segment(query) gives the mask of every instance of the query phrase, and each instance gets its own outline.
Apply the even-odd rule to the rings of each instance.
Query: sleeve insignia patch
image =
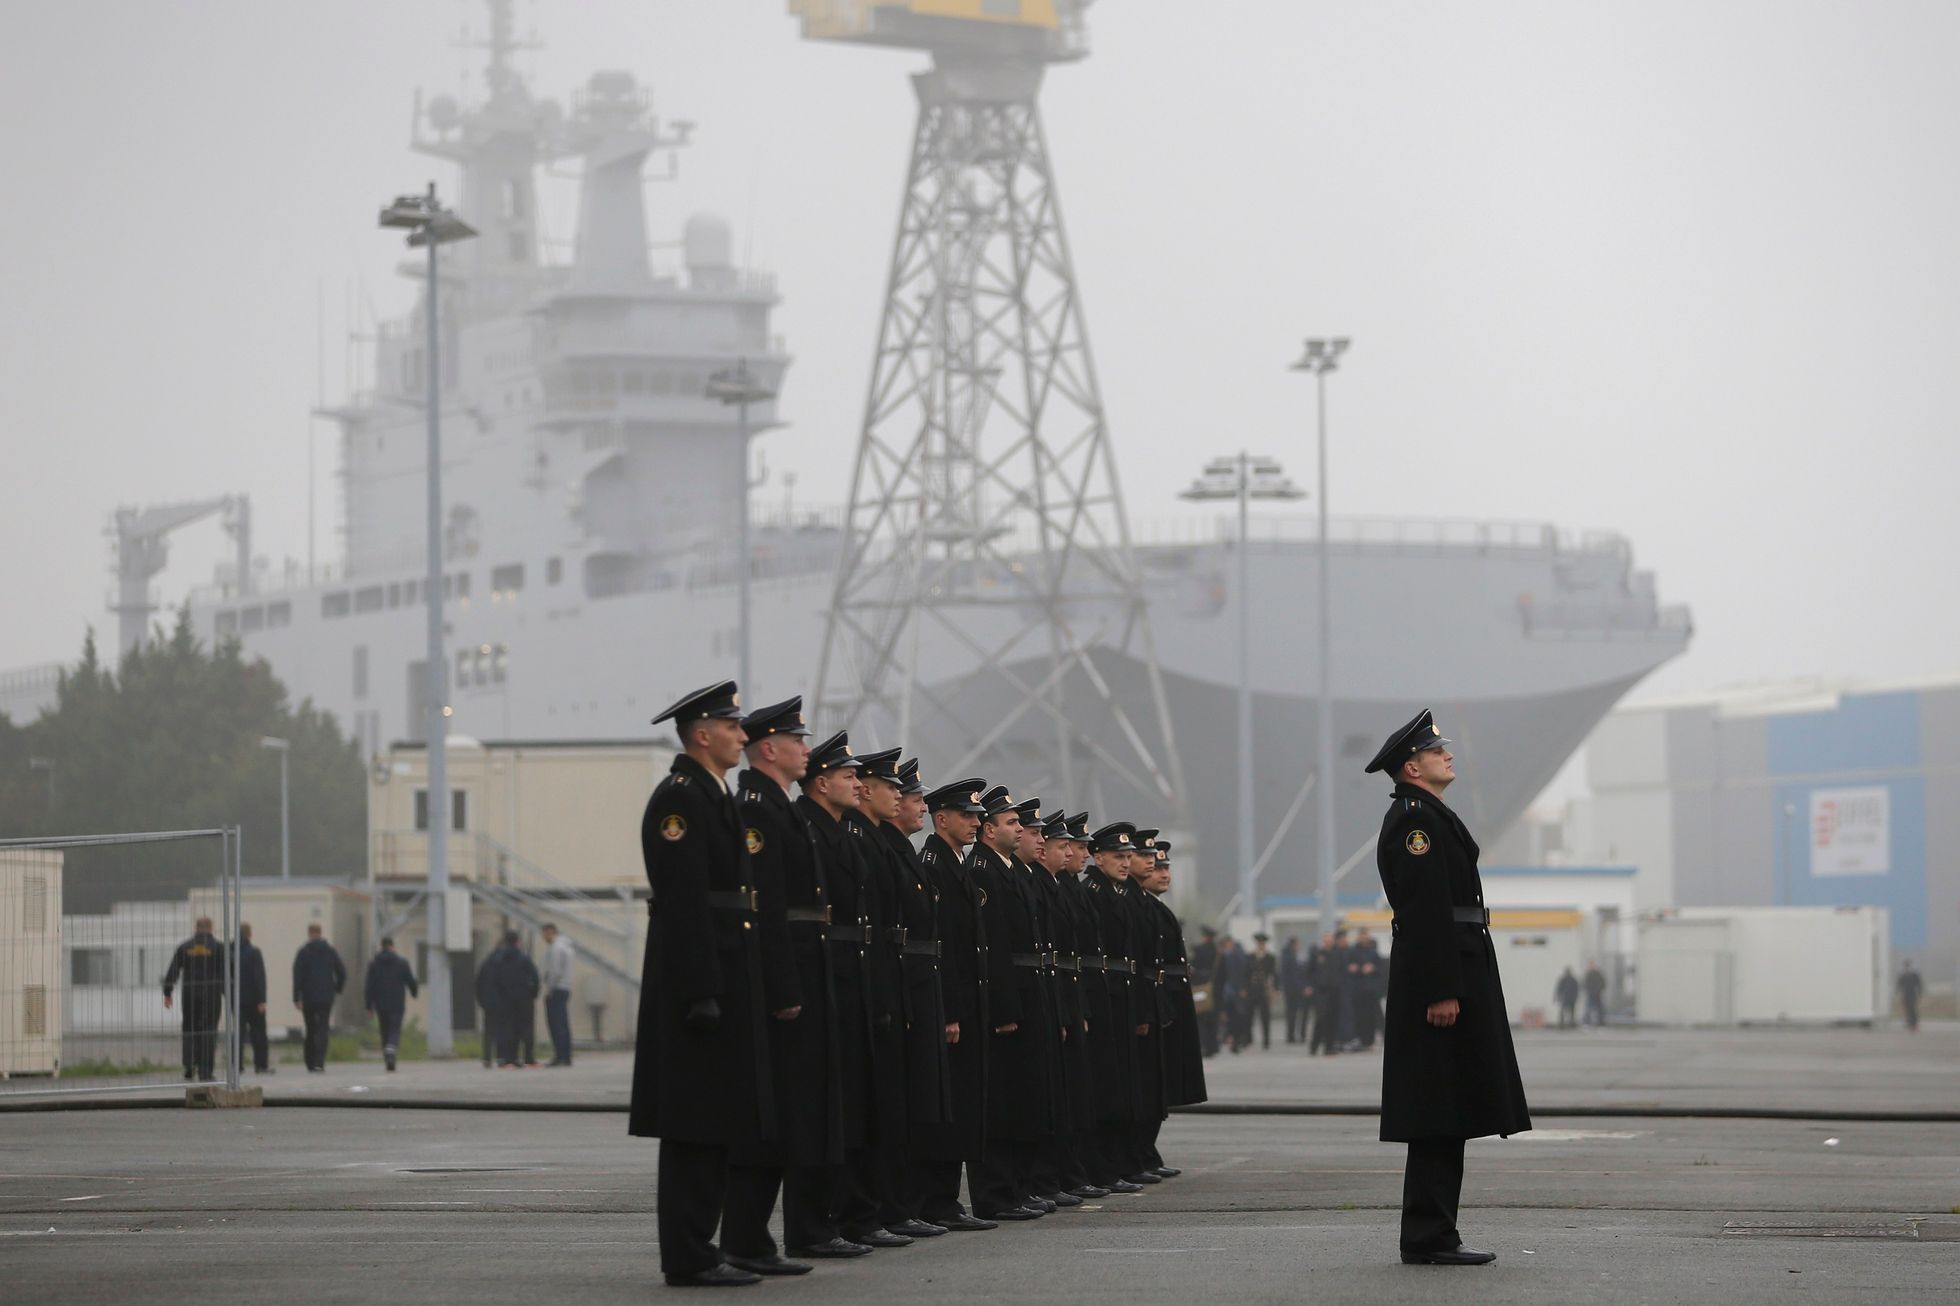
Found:
[[[671,842],[679,840],[684,837],[687,827],[684,818],[677,814],[670,814],[661,822],[660,831],[663,838]]]
[[[764,848],[764,839],[762,833],[754,827],[748,827],[745,832],[745,842],[747,850],[752,856],[758,853]]]
[[[1418,856],[1426,854],[1431,849],[1431,841],[1425,832],[1421,830],[1415,830],[1410,833],[1405,842],[1405,847],[1410,854]]]

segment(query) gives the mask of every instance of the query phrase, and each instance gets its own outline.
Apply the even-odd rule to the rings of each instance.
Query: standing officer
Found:
[[[738,807],[723,777],[740,761],[745,743],[737,686],[730,680],[689,693],[652,720],[675,722],[682,750],[648,802],[641,826],[642,853],[651,892],[628,1131],[635,1136],[660,1138],[656,1202],[662,1271],[669,1285],[730,1286],[760,1282],[760,1276],[727,1264],[712,1241],[722,1212],[729,1149],[777,1136],[756,925],[758,910]]]
[[[268,984],[262,951],[251,941],[251,924],[243,923],[240,927],[239,951],[240,995],[239,1005],[243,1020],[242,1031],[251,1045],[255,1073],[272,1074],[274,1070],[269,1063],[269,1051],[267,1030]]]
[[[1346,953],[1346,930],[1337,928],[1324,937],[1314,956],[1313,981],[1313,1023],[1309,1044],[1310,1055],[1323,1051],[1330,1055],[1342,1051],[1342,1010],[1344,1006]]]
[[[1097,1129],[1086,1160],[1092,1183],[1111,1192],[1134,1193],[1143,1187],[1124,1176],[1136,1172],[1131,1142],[1138,1117],[1136,1033],[1142,1007],[1133,966],[1132,919],[1127,907],[1130,855],[1135,846],[1135,825],[1116,821],[1097,829],[1092,840],[1094,861],[1082,875],[1096,923],[1097,954],[1083,959],[1089,974],[1101,977],[1101,1018],[1092,1004],[1090,1044],[1099,1102]]]
[[[814,832],[831,900],[832,918],[825,930],[831,946],[836,999],[845,1161],[834,1173],[829,1213],[844,1241],[867,1248],[894,1248],[909,1245],[913,1239],[886,1231],[879,1223],[876,1149],[889,1140],[891,1124],[880,1130],[881,1074],[892,1074],[890,1042],[897,1008],[882,961],[879,915],[884,900],[879,880],[867,859],[868,846],[854,818],[861,806],[860,759],[853,754],[846,732],[839,732],[813,748],[796,807]],[[792,1247],[794,1255],[806,1255],[804,1248]]]
[[[1278,984],[1277,960],[1268,949],[1270,937],[1262,932],[1253,935],[1254,949],[1248,960],[1249,982],[1245,1028],[1246,1043],[1250,1045],[1254,1020],[1258,1022],[1262,1050],[1270,1050],[1271,997]]]
[[[1203,1054],[1195,1024],[1195,1005],[1191,991],[1190,966],[1185,956],[1181,924],[1166,899],[1172,883],[1171,845],[1159,837],[1156,843],[1156,865],[1142,883],[1161,915],[1160,935],[1168,960],[1163,972],[1168,1005],[1164,1033],[1165,1101],[1167,1108],[1201,1103],[1209,1099],[1203,1069]],[[1156,1147],[1157,1129],[1149,1131],[1146,1161],[1160,1178],[1173,1178],[1182,1173],[1179,1168],[1165,1165]]]
[[[919,1218],[918,1200],[909,1179],[911,1169],[907,1144],[911,1127],[942,1123],[950,1117],[949,1086],[946,1080],[946,1023],[939,979],[940,951],[935,922],[935,892],[924,874],[909,837],[924,824],[923,787],[918,784],[916,762],[907,773],[899,748],[862,756],[860,775],[865,791],[861,815],[868,826],[865,851],[870,862],[882,868],[885,898],[892,914],[885,926],[886,942],[896,962],[902,1026],[894,1035],[901,1053],[888,1077],[904,1096],[895,1109],[881,1112],[881,1123],[890,1126],[881,1140],[878,1191],[880,1223],[889,1232],[914,1238],[942,1236],[947,1230]]]
[[[398,1046],[407,997],[419,994],[417,981],[408,962],[395,951],[393,938],[385,935],[380,941],[380,950],[371,961],[365,977],[364,992],[365,1009],[378,1018],[386,1071],[396,1071]]]
[[[1059,1042],[1059,1026],[1046,978],[1045,931],[1032,889],[1016,860],[1022,816],[1008,790],[997,785],[982,797],[986,809],[969,867],[983,895],[983,914],[991,946],[987,957],[991,1002],[988,1101],[988,1138],[972,1194],[976,1216],[991,1220],[1028,1221],[1049,1213],[1033,1192],[1033,1176],[1041,1149],[1054,1133],[1051,1048]]]
[[[344,988],[347,976],[346,968],[337,951],[324,937],[321,925],[311,922],[307,928],[308,939],[297,952],[293,965],[294,1002],[302,1013],[305,1032],[305,1063],[310,1072],[323,1073],[325,1069],[333,1004],[337,996]]]
[[[829,919],[828,897],[811,830],[792,805],[788,789],[807,773],[809,750],[800,697],[756,710],[742,721],[749,767],[740,773],[737,789],[750,875],[758,897],[758,918],[773,1095],[779,1107],[779,1137],[731,1144],[721,1230],[721,1251],[727,1264],[760,1275],[787,1276],[809,1272],[808,1264],[783,1259],[767,1225],[779,1188],[783,1194],[785,1242],[821,1255],[863,1255],[866,1250],[838,1239],[827,1214],[832,1170],[843,1160],[829,947],[823,933]]]
[[[1495,1254],[1463,1247],[1456,1226],[1466,1139],[1496,1134],[1506,1136],[1531,1128],[1512,1042],[1477,866],[1479,847],[1441,795],[1455,777],[1449,746],[1426,709],[1388,739],[1365,772],[1386,772],[1394,781],[1393,799],[1383,819],[1377,853],[1378,871],[1394,915],[1394,953],[1389,982],[1380,1138],[1408,1143],[1400,1237],[1401,1260],[1411,1264],[1470,1265],[1493,1262]]]
[[[213,936],[211,918],[202,915],[194,921],[194,934],[177,948],[162,982],[165,1009],[173,1006],[173,991],[181,975],[183,981],[182,1036],[182,1058],[185,1080],[208,1081],[214,1079],[216,1035],[224,1005],[226,973],[223,945]]]
[[[972,1216],[959,1201],[962,1165],[975,1183],[986,1136],[990,1009],[987,971],[988,943],[983,913],[985,898],[968,865],[964,850],[976,841],[986,780],[971,777],[926,792],[923,799],[933,827],[918,855],[919,868],[936,894],[940,965],[952,1113],[947,1123],[927,1126],[914,1121],[910,1152],[911,1181],[920,1218],[955,1233],[998,1229],[998,1223]]]
[[[1097,1077],[1105,1071],[1098,1060],[1097,1039],[1108,1041],[1111,1020],[1100,927],[1095,907],[1083,877],[1093,837],[1087,831],[1088,812],[1063,818],[1062,834],[1054,838],[1060,844],[1062,867],[1055,881],[1070,933],[1061,941],[1070,954],[1061,980],[1074,982],[1079,1034],[1072,1028],[1064,1072],[1070,1076],[1069,1154],[1072,1162],[1070,1195],[1087,1201],[1109,1196],[1110,1190],[1098,1184],[1091,1174],[1102,1170],[1098,1135],[1107,1087]]]

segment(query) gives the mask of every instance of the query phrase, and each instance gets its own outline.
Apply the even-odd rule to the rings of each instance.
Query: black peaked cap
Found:
[[[1443,737],[1429,709],[1425,708],[1412,720],[1389,737],[1380,750],[1364,769],[1364,773],[1393,771],[1417,752],[1446,746],[1453,741]]]
[[[806,724],[800,695],[779,703],[757,709],[744,719],[742,725],[751,742],[774,735],[786,735],[806,737],[810,734]]]
[[[811,777],[821,771],[858,768],[862,762],[851,753],[847,731],[840,731],[811,750],[808,773]]]
[[[902,752],[900,747],[862,755],[857,759],[862,763],[862,775],[887,781],[895,785],[900,785],[899,765]]]
[[[736,682],[729,680],[708,686],[686,695],[652,719],[651,724],[658,724],[671,719],[682,725],[704,718],[741,720],[742,714]]]
[[[1134,824],[1127,822],[1113,822],[1097,830],[1091,843],[1095,851],[1117,851],[1128,852],[1136,850]]]
[[[987,811],[981,800],[987,782],[980,778],[969,778],[947,784],[926,793],[926,801],[929,811],[958,811],[976,815],[984,815]]]

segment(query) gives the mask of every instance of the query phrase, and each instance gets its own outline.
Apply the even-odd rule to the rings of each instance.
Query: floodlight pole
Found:
[[[1250,620],[1249,513],[1251,473],[1249,454],[1242,450],[1237,457],[1238,546],[1238,661],[1237,711],[1239,912],[1256,916],[1257,910],[1254,862],[1254,783],[1250,657]]]
[[[750,479],[749,447],[751,436],[750,405],[775,399],[775,393],[756,379],[747,368],[746,359],[741,359],[734,368],[716,372],[709,379],[707,390],[711,397],[736,407],[738,416],[738,484],[739,498],[738,523],[738,685],[750,689],[752,608],[751,601],[751,534],[750,491],[758,484]]]
[[[443,571],[440,416],[441,384],[438,318],[439,292],[438,246],[470,238],[478,233],[440,205],[433,181],[424,196],[403,196],[381,211],[381,226],[407,228],[410,247],[426,247],[425,348],[427,440],[427,564],[424,593],[427,633],[424,739],[427,752],[427,818],[428,826],[427,923],[428,1049],[431,1056],[449,1056],[453,1051],[450,968],[447,945],[448,837],[446,655],[443,624]]]
[[[261,747],[278,751],[280,762],[281,879],[290,881],[289,764],[290,740],[270,736],[261,738]]]
[[[1338,857],[1335,826],[1333,723],[1334,705],[1331,670],[1332,655],[1326,385],[1327,375],[1336,369],[1341,356],[1351,344],[1347,337],[1307,340],[1305,356],[1292,369],[1314,374],[1317,390],[1318,591],[1317,614],[1318,674],[1318,777],[1317,784],[1318,904],[1321,934],[1331,932],[1338,923],[1336,872]]]

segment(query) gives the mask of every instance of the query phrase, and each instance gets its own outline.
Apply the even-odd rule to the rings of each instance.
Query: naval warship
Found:
[[[458,211],[480,234],[442,249],[439,306],[450,730],[484,740],[645,739],[651,714],[686,690],[735,673],[740,560],[730,523],[750,485],[747,435],[784,422],[769,399],[742,417],[713,393],[709,378],[739,362],[767,392],[778,392],[791,358],[771,328],[775,280],[736,261],[729,224],[705,213],[680,221],[676,267],[651,262],[644,179],[650,160],[688,147],[689,125],[659,119],[647,88],[629,72],[599,72],[563,105],[535,94],[513,65],[508,4],[495,4],[485,87],[475,102],[419,102],[413,148],[458,168]],[[1504,522],[1335,519],[1329,539],[1337,846],[1353,867],[1371,845],[1383,794],[1360,771],[1382,736],[1420,706],[1432,706],[1465,757],[1452,801],[1481,835],[1506,830],[1626,690],[1687,645],[1687,613],[1664,605],[1623,537]],[[421,735],[424,706],[425,322],[420,304],[374,331],[362,389],[324,412],[338,427],[340,558],[327,570],[270,575],[246,557],[187,599],[196,633],[266,658],[294,695],[332,711],[369,756]],[[1253,515],[1241,593],[1235,520],[1161,519],[1147,510],[1130,519],[1189,806],[1178,834],[1200,848],[1232,849],[1238,801],[1235,716],[1239,605],[1252,604],[1256,807],[1261,831],[1288,830],[1260,886],[1266,900],[1311,893],[1315,819],[1302,785],[1315,768],[1317,539],[1304,520]],[[843,511],[755,504],[751,513],[752,703],[810,692],[840,550]],[[544,256],[536,223],[541,171],[578,165],[577,244],[568,261]],[[1035,788],[1049,737],[1000,740],[986,774]],[[1048,798],[1149,824],[1170,823],[1135,794],[1102,788]],[[124,558],[124,640],[142,637],[155,603]],[[968,740],[905,739],[941,778]],[[1150,694],[1146,669],[1119,659],[1103,668],[1118,694]],[[124,554],[141,553],[144,515],[125,510]],[[1448,657],[1410,635],[1409,613],[1446,638]],[[1212,872],[1205,891],[1222,902],[1228,872]],[[244,503],[227,503],[237,532],[248,528]],[[946,684],[967,673],[950,650]],[[1367,867],[1343,885],[1370,892]]]

